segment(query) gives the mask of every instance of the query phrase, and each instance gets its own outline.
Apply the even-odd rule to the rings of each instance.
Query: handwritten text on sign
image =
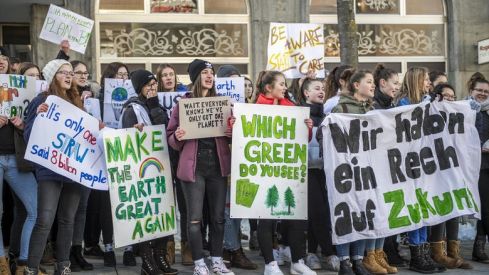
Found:
[[[40,38],[54,43],[58,44],[63,40],[69,40],[71,49],[72,49],[82,54],[84,54],[90,37],[94,22],[95,21],[70,11],[51,4],[49,9],[41,31]]]
[[[118,79],[114,79],[106,78],[104,81],[104,110],[103,117],[104,121],[108,127],[113,128],[119,128],[119,121],[121,117],[124,104],[126,103],[128,99],[132,97],[137,95],[133,87],[131,80]]]
[[[102,190],[107,190],[107,181],[104,162],[102,145],[97,143],[97,138],[99,134],[99,121],[87,113],[64,100],[56,96],[49,96],[45,102],[50,107],[46,113],[41,113],[36,117],[26,151],[25,158],[87,187]]]
[[[164,109],[166,109],[169,117],[171,116],[171,112],[175,106],[176,106],[179,101],[187,92],[186,91],[184,92],[158,92],[158,96],[159,102]]]
[[[477,185],[481,158],[481,150],[478,132],[475,127],[475,113],[466,101],[452,103],[442,102],[425,103],[387,110],[369,112],[365,115],[330,114],[323,123],[323,136],[324,154],[329,160],[324,162],[333,229],[333,243],[338,244],[364,239],[384,237],[416,229],[424,226],[435,225],[457,216],[473,214],[479,215],[480,202]]]
[[[115,246],[119,247],[176,234],[175,203],[165,129],[159,126],[145,126],[141,132],[135,128],[104,131],[103,135],[107,172],[109,176],[109,188],[112,210]]]
[[[35,90],[36,88],[36,81],[34,77],[16,75],[0,74],[0,116],[5,116],[11,118],[17,116],[24,118],[26,114],[26,109],[31,100],[36,96]]]
[[[245,103],[245,88],[244,77],[227,77],[225,78],[216,78],[216,91],[219,96],[228,96],[231,98],[232,102],[236,102]]]
[[[307,219],[307,203],[308,129],[303,120],[309,117],[309,108],[299,107],[263,105],[254,105],[252,109],[246,104],[236,103],[233,110],[236,120],[233,130],[231,181],[231,218],[288,219]]]
[[[325,78],[324,65],[324,44],[323,27],[319,24],[276,23],[271,23],[268,45],[268,53],[267,70],[275,70],[283,72],[287,78],[299,78],[304,76],[310,71],[316,72],[316,76],[320,78]]]
[[[227,128],[227,121],[231,114],[230,97],[217,96],[219,97],[191,98],[182,98],[179,102],[179,111],[180,127],[185,130],[186,133],[183,139],[191,139],[211,137],[225,136],[225,132]]]

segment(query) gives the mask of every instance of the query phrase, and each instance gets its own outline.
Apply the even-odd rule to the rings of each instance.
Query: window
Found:
[[[104,10],[138,10],[143,11],[144,9],[144,0],[100,0],[99,10]]]

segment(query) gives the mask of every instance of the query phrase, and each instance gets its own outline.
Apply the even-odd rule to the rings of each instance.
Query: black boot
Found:
[[[436,272],[440,273],[445,271],[448,269],[443,265],[438,263],[432,259],[431,254],[431,247],[429,243],[425,243],[424,245],[423,243],[423,251],[426,262],[431,265],[435,267],[436,271]]]
[[[391,266],[400,267],[406,267],[408,266],[408,262],[402,258],[399,254],[397,240],[396,242],[397,235],[393,235],[395,236],[387,237],[385,241],[383,249],[387,256],[388,262]]]
[[[472,256],[472,260],[475,261],[483,263],[489,263],[489,259],[488,255],[484,252],[485,246],[485,236],[477,236],[474,242]]]
[[[409,264],[409,269],[420,273],[429,274],[434,273],[437,271],[435,267],[426,261],[424,254],[422,245],[410,245],[411,257],[410,266]]]
[[[178,269],[171,268],[170,264],[167,261],[165,250],[159,249],[153,249],[153,256],[157,267],[166,275],[173,275],[178,273]]]
[[[71,266],[72,272],[76,272],[73,269],[73,265],[77,265],[81,270],[93,270],[93,266],[92,264],[87,262],[83,256],[82,253],[82,246],[80,245],[73,245],[71,249],[70,256]]]
[[[365,267],[363,264],[363,261],[359,259],[360,260],[353,260],[353,270],[356,275],[372,275]]]
[[[57,262],[55,265],[55,270],[54,275],[71,275],[70,262]]]
[[[338,273],[338,275],[353,275],[355,274],[352,269],[352,264],[351,264],[349,259],[345,259],[347,260],[340,261],[340,269]]]
[[[142,260],[141,271],[141,275],[164,275],[163,271],[160,270],[156,264],[150,249],[143,249],[140,251]]]
[[[72,248],[70,252],[69,259],[71,264],[70,265],[71,272],[80,272],[82,270],[80,265],[79,265],[77,261],[74,253]]]

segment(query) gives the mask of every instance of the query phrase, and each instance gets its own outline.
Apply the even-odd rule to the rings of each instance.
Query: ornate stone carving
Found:
[[[365,5],[369,7],[372,10],[381,11],[379,10],[394,9],[396,6],[396,4],[394,0],[364,0]]]
[[[236,42],[241,35],[241,31],[236,31],[232,37],[228,35],[226,31],[222,31],[219,33],[212,29],[204,29],[194,32],[188,31],[186,32],[179,30],[181,37],[176,49],[177,53],[193,56],[202,55],[208,55],[213,54],[235,56],[239,56],[243,55],[244,51],[239,43]]]

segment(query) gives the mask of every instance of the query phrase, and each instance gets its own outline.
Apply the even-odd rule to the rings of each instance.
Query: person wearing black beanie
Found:
[[[157,82],[156,78],[151,72],[144,70],[136,70],[131,75],[131,81],[136,92],[137,96],[132,97],[124,104],[120,122],[120,128],[130,128],[135,127],[142,130],[144,126],[168,124],[168,116],[166,110],[159,103],[157,93]],[[178,270],[172,268],[166,259],[166,244],[165,237],[145,242],[139,244],[139,249],[142,260],[141,274],[154,275],[166,275],[177,274]]]
[[[214,69],[212,64],[209,62],[199,59],[194,59],[189,65],[188,70],[189,76],[192,83],[193,84],[195,84],[195,82],[200,74],[204,69],[212,69],[213,74],[214,73]]]

